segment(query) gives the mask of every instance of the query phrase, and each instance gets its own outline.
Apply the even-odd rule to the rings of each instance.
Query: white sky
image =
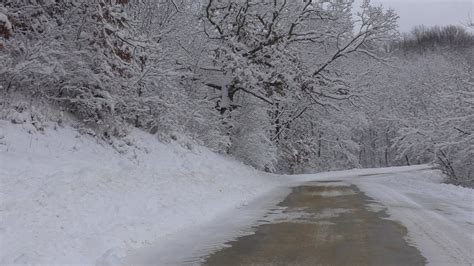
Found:
[[[424,25],[428,26],[453,24],[458,25],[465,24],[470,18],[474,21],[474,0],[372,0],[372,3],[377,4],[381,4],[386,8],[393,8],[400,17],[399,20],[400,32],[409,32],[415,25]],[[362,0],[355,0],[357,7]]]

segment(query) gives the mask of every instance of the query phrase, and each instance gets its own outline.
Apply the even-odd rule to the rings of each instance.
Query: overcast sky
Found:
[[[372,3],[376,3],[381,4],[385,7],[392,7],[400,17],[399,21],[400,31],[403,32],[409,32],[414,26],[423,24],[428,26],[453,24],[458,25],[465,23],[470,16],[474,21],[474,0],[372,0]],[[362,2],[362,0],[356,0],[356,2]]]

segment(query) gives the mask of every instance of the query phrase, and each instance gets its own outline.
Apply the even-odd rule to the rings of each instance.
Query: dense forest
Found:
[[[404,36],[397,31],[397,13],[366,1],[358,8],[350,0],[198,0],[1,0],[0,8],[0,117],[18,124],[31,123],[37,131],[45,130],[46,122],[54,121],[58,125],[71,124],[84,134],[89,134],[112,145],[133,127],[155,134],[163,141],[175,141],[187,146],[194,144],[206,146],[216,152],[230,155],[260,170],[282,173],[305,173],[348,168],[408,165],[434,162],[449,176],[451,183],[474,187],[474,36],[469,26],[419,27]]]

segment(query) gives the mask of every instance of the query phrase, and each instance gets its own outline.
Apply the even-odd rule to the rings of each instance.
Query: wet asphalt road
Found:
[[[203,265],[354,265],[426,265],[426,260],[415,247],[411,246],[406,240],[407,230],[399,223],[386,219],[387,214],[355,186],[334,181],[336,182],[314,182],[293,188],[292,192],[277,208],[273,209],[260,221],[260,225],[255,228],[255,234],[241,237],[228,243],[226,248],[217,251],[203,258]]]

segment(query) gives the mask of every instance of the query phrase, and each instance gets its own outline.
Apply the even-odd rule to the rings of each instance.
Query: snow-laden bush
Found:
[[[267,114],[264,109],[253,106],[247,109],[237,110],[231,113],[233,117],[234,122],[231,126],[232,135],[231,142],[230,153],[244,162],[257,168],[258,169],[271,172],[275,171],[275,165],[277,157],[277,148],[269,138],[268,130],[271,128]]]
[[[8,18],[7,15],[6,16],[2,7],[0,10],[0,37],[7,38],[8,38],[11,36],[12,32],[12,27],[11,23]]]
[[[215,125],[219,124],[207,102],[196,101],[179,83],[183,71],[177,71],[175,63],[160,41],[169,31],[175,13],[173,3],[165,1],[100,1],[90,0],[74,1],[70,0],[41,2],[8,0],[0,3],[1,22],[13,31],[7,38],[2,39],[2,46],[0,56],[0,90],[3,95],[21,94],[28,100],[45,99],[69,113],[88,128],[93,130],[98,137],[108,139],[113,136],[120,137],[126,135],[129,125],[162,135],[162,139],[173,138],[183,134],[207,145],[216,150],[224,150],[225,137]]]

